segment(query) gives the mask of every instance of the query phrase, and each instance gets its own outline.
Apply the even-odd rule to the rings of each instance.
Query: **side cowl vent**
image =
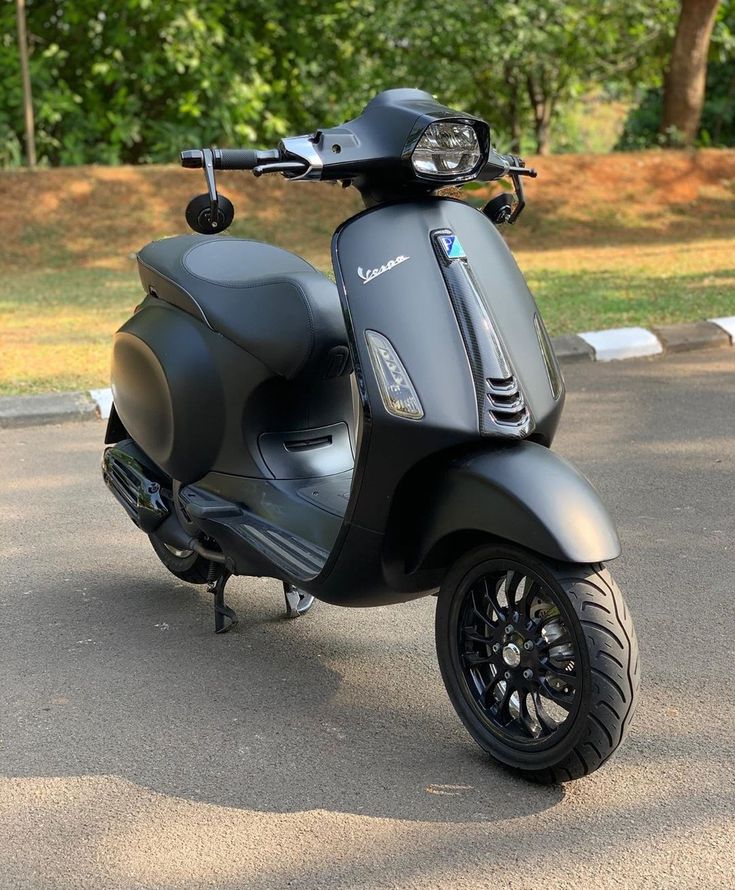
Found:
[[[514,428],[523,428],[528,425],[530,417],[523,395],[520,391],[515,377],[511,375],[506,378],[487,378],[487,398],[489,402],[489,413],[495,423]]]
[[[481,293],[459,239],[449,230],[442,229],[432,232],[433,246],[465,346],[476,391],[479,430],[482,435],[522,438],[533,432],[534,422],[487,304]]]

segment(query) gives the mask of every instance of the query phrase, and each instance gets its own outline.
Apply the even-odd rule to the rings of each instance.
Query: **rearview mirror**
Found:
[[[234,208],[232,202],[226,197],[220,194],[217,196],[216,211],[213,217],[211,200],[209,194],[203,193],[192,198],[187,205],[185,216],[188,224],[194,231],[203,234],[215,234],[226,230],[231,224],[234,218]]]

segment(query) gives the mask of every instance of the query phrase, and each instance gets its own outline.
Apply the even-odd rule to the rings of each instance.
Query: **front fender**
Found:
[[[433,548],[450,534],[469,531],[486,533],[515,543],[552,559],[580,563],[590,563],[611,560],[620,554],[620,543],[611,517],[591,483],[568,462],[543,446],[527,441],[512,446],[474,452],[453,460],[439,476],[428,500],[428,510],[420,527],[416,563],[421,566]]]

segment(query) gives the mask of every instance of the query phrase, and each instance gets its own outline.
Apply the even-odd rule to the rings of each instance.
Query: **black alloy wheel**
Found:
[[[440,593],[437,611],[437,651],[444,681],[457,713],[478,743],[500,762],[542,782],[566,781],[592,772],[618,748],[632,716],[638,685],[638,660],[635,633],[620,592],[603,566],[553,564],[524,551],[487,545],[460,559],[448,574]]]

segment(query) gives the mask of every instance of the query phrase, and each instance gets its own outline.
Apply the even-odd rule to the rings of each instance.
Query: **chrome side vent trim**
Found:
[[[435,252],[465,347],[476,393],[480,435],[522,438],[533,432],[534,422],[487,303],[458,240],[449,229],[432,231],[432,240]],[[454,249],[449,253],[444,246],[449,239]]]
[[[522,430],[529,424],[530,416],[528,409],[515,377],[511,375],[506,378],[486,378],[487,398],[490,404],[489,413],[491,417],[497,424]]]

